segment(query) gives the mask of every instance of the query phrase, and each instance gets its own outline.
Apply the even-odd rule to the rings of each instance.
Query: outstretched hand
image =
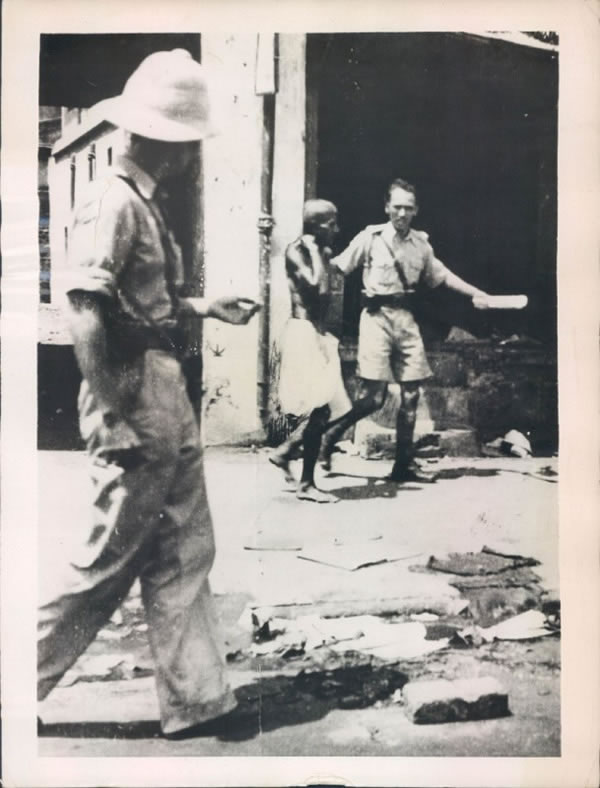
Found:
[[[472,301],[474,308],[481,310],[485,310],[489,308],[489,294],[483,291],[477,291],[472,297]]]
[[[237,325],[246,325],[254,315],[261,309],[261,305],[251,299],[247,298],[231,296],[226,296],[215,300],[210,304],[207,315],[225,322]]]

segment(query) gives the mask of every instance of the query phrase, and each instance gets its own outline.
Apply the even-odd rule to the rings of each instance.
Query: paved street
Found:
[[[486,627],[530,608],[549,610],[558,598],[558,572],[556,459],[448,458],[431,463],[442,475],[435,485],[390,485],[384,479],[391,464],[335,454],[333,472],[321,482],[342,500],[331,506],[298,501],[268,461],[266,449],[208,449],[206,455],[208,485],[217,539],[217,560],[212,574],[232,677],[242,711],[234,727],[191,740],[171,743],[158,736],[156,700],[137,589],[63,682],[39,708],[48,730],[40,740],[40,755],[489,755],[524,756],[558,755],[560,743],[560,637],[556,634],[533,639],[488,641],[463,635],[470,625]],[[414,654],[379,655],[321,648],[269,649],[269,639],[250,629],[251,612],[258,622],[277,620],[284,631],[310,616],[329,621],[360,614],[396,624],[426,622],[427,641],[447,639],[446,647],[428,652],[417,643]],[[400,687],[407,681],[429,678],[469,678],[496,677],[508,693],[511,715],[496,719],[426,725],[414,725],[404,711]],[[76,452],[40,452],[40,552],[44,572],[54,570],[82,518],[88,517],[85,502],[87,480],[83,455]],[[520,556],[536,560],[488,575],[484,570],[443,569],[447,554],[479,554],[485,546],[497,562]],[[362,560],[369,565],[354,570],[340,566]]]

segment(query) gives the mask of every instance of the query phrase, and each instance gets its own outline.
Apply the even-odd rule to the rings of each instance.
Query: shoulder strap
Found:
[[[394,251],[383,236],[383,234],[379,234],[381,239],[393,260],[394,265],[401,282],[406,292],[408,292],[410,288],[404,271],[399,260],[398,260]]]
[[[121,287],[117,287],[118,293],[132,313],[136,317],[156,332],[176,353],[177,347],[169,334],[147,311],[134,295],[126,291]],[[158,212],[150,200],[145,199],[137,187],[134,181],[126,176],[119,174],[117,177],[121,178],[146,204],[153,215],[158,226],[162,244],[166,259],[169,263],[170,257],[170,246],[164,235],[164,221],[161,216],[157,216]]]
[[[152,215],[157,226],[166,262],[166,274],[167,288],[173,302],[176,303],[177,297],[177,289],[175,283],[175,272],[176,262],[174,258],[171,242],[168,236],[166,221],[159,207],[155,204],[153,200],[147,199],[140,191],[134,180],[126,175],[120,173],[116,175],[127,184],[145,204]]]

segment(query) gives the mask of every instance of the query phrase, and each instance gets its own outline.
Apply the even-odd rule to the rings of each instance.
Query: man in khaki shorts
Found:
[[[382,406],[389,382],[398,381],[401,391],[401,403],[397,416],[395,461],[389,479],[398,482],[428,482],[436,480],[433,475],[425,472],[414,462],[412,447],[420,384],[432,374],[427,360],[421,334],[413,313],[421,290],[443,285],[472,299],[487,296],[484,292],[464,281],[436,259],[426,233],[411,228],[411,224],[418,211],[415,187],[402,179],[395,179],[388,187],[385,212],[389,218],[389,223],[368,226],[353,239],[345,250],[331,261],[346,275],[363,265],[363,281],[366,304],[361,314],[359,330],[358,365],[360,378],[358,396],[351,410],[328,431],[323,440],[322,457],[324,468],[329,469],[334,445],[346,429]]]

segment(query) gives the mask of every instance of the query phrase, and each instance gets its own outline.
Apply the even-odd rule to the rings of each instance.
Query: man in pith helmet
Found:
[[[95,111],[124,131],[124,152],[107,178],[96,182],[76,211],[68,252],[73,275],[68,288],[68,311],[75,352],[83,378],[79,399],[81,432],[88,449],[93,487],[90,527],[82,526],[79,543],[58,586],[40,599],[38,650],[38,697],[43,700],[107,622],[139,577],[155,670],[163,734],[181,736],[197,731],[197,726],[231,711],[236,703],[227,679],[208,577],[214,558],[214,537],[207,502],[199,431],[181,367],[181,315],[194,314],[243,326],[260,307],[248,299],[229,297],[210,302],[180,296],[183,274],[181,255],[157,196],[157,186],[166,178],[183,173],[193,160],[198,142],[212,134],[207,80],[203,68],[182,50],[150,54],[130,77],[121,95],[101,103]]]

